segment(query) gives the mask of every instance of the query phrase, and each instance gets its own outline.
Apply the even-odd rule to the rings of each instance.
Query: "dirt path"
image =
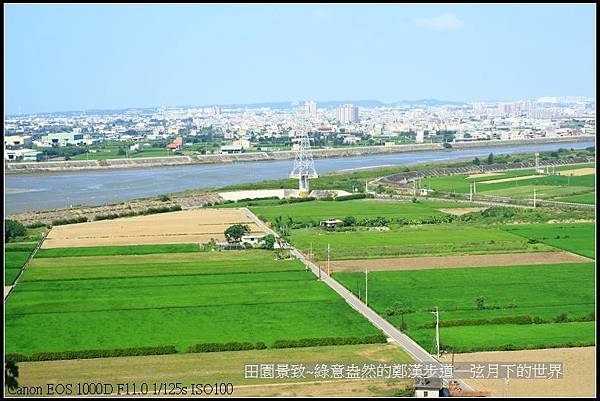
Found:
[[[445,208],[437,209],[440,211],[449,214],[460,216],[470,213],[477,212],[479,212],[488,209],[485,207],[466,207],[464,208]]]
[[[477,390],[490,390],[492,396],[500,397],[504,396],[517,397],[592,397],[596,394],[595,380],[596,376],[595,361],[595,355],[596,347],[582,347],[516,351],[507,351],[455,354],[454,358],[455,362],[523,363],[562,362],[563,375],[562,379],[511,379],[506,384],[504,379],[489,379],[465,380]],[[441,360],[444,364],[452,361],[452,355],[444,355]]]
[[[422,257],[380,259],[347,260],[331,262],[334,272],[364,271],[366,267],[371,271],[389,271],[439,269],[496,266],[530,265],[541,264],[570,263],[591,262],[590,259],[567,252],[532,252],[530,253],[518,253],[450,256]]]

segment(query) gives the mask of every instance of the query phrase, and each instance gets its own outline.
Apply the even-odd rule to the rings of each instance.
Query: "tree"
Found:
[[[489,164],[493,164],[494,160],[494,156],[493,153],[490,153],[487,158],[487,159],[486,163]]]
[[[16,237],[20,236],[25,235],[26,231],[25,226],[21,223],[17,221],[13,220],[5,220],[5,243],[10,241]]]
[[[481,163],[480,159],[477,157],[473,159],[473,164],[479,166]]]
[[[352,216],[346,216],[343,221],[345,226],[352,226],[356,223],[356,219]]]
[[[273,249],[276,241],[275,235],[270,234],[265,236],[260,240],[261,245],[262,243],[261,247],[265,249]]]
[[[484,297],[482,296],[478,296],[476,299],[476,301],[477,309],[481,310],[485,309],[485,304]]]
[[[18,367],[15,362],[11,360],[7,360],[5,364],[5,385],[9,390],[13,390],[18,388],[18,384],[17,380],[19,373]]]
[[[125,150],[123,149],[125,148],[119,147],[117,154],[117,155],[121,156],[126,154]]]
[[[250,233],[250,230],[248,226],[243,224],[235,224],[226,229],[224,233],[227,241],[231,243],[232,242],[240,242],[242,237],[246,234]]]

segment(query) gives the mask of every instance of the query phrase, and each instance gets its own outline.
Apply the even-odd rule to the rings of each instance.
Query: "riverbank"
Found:
[[[125,159],[93,160],[42,162],[27,162],[5,163],[5,173],[10,174],[80,171],[143,168],[192,165],[197,164],[220,164],[246,162],[271,161],[277,161],[294,159],[295,155],[294,151],[278,151],[276,152],[259,152],[236,154],[222,154],[160,157]],[[353,147],[349,148],[313,149],[311,153],[315,159],[344,157],[353,157],[367,155],[401,153],[427,151],[441,151],[446,150],[442,143],[431,143],[427,144],[420,144],[385,146]],[[566,143],[595,141],[595,136],[578,136],[576,137],[542,138],[507,141],[495,141],[461,142],[452,144],[452,150],[519,145]]]
[[[113,179],[116,174],[104,172],[94,174],[83,172],[78,174],[65,174],[55,177],[51,174],[39,177],[44,181],[57,178],[55,189],[60,185],[68,185],[67,199],[62,198],[59,207],[48,207],[51,203],[48,191],[14,193],[12,196],[36,196],[44,207],[20,209],[15,207],[17,201],[20,207],[27,206],[28,198],[16,199],[6,204],[5,217],[29,224],[40,221],[49,224],[54,220],[77,217],[92,221],[98,215],[138,212],[151,208],[179,206],[183,209],[193,209],[225,200],[218,192],[243,190],[272,190],[285,192],[282,188],[294,188],[297,184],[296,180],[285,178],[266,180],[268,174],[253,174],[256,178],[245,183],[236,181],[231,185],[203,186],[201,176],[182,172],[182,176],[201,179],[189,183],[190,187],[182,190],[169,191],[167,187],[154,176],[138,175],[118,178],[127,197],[118,201],[97,202],[101,198],[98,194],[81,198],[88,200],[87,204],[76,203],[72,206],[64,207],[64,199],[71,205],[77,192],[93,192],[101,189],[98,184],[78,190],[73,181],[79,179],[92,182],[100,180],[100,176],[109,174]],[[418,160],[414,159],[409,163],[401,163],[383,168],[381,164],[366,167],[362,167],[355,171],[347,169],[343,172],[333,170],[323,174],[319,178],[312,180],[311,187],[317,190],[342,189],[352,193],[355,183],[364,183],[369,180],[395,174],[416,174],[424,170],[458,167],[464,167],[466,162],[470,167],[473,157],[454,157],[450,160],[427,159],[424,152]],[[512,160],[531,160],[533,156],[532,151],[526,152],[511,152],[512,156],[495,155],[499,163],[506,163]],[[148,183],[157,184],[159,189],[151,196],[137,196],[133,186],[138,185],[144,186]],[[583,157],[592,157],[594,153],[586,150],[561,152],[561,158],[569,158],[571,154]],[[107,191],[114,193],[116,189],[115,184],[107,185]],[[231,171],[231,165],[226,173],[230,176],[237,175]],[[586,144],[571,144],[583,148]],[[278,163],[263,163],[271,167]],[[32,175],[22,175],[24,180]],[[548,155],[541,153],[542,159]],[[245,170],[251,165],[243,165]],[[210,174],[215,174],[214,167]],[[171,182],[174,177],[167,177]],[[138,170],[140,174],[146,170]],[[370,156],[379,158],[383,156]]]

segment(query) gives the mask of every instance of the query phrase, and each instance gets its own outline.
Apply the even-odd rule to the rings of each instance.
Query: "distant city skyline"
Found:
[[[313,100],[317,102],[370,99],[388,103],[404,100],[431,99],[468,102],[506,102],[550,96],[571,96],[595,98],[595,5],[181,5],[13,5],[5,5],[5,114],[14,115],[73,111],[268,103]]]

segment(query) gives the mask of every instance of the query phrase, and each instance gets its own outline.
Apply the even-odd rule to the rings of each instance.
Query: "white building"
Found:
[[[314,101],[306,101],[304,105],[305,111],[307,114],[312,115],[316,115],[317,113],[317,103]]]
[[[29,149],[15,150],[5,149],[4,154],[4,159],[10,161],[22,160],[27,161],[39,161],[41,158],[42,152],[36,151]]]
[[[80,145],[84,144],[84,134],[77,132],[71,132],[69,133],[66,132],[62,133],[52,133],[42,137],[41,138],[42,143],[53,146]]]
[[[24,146],[28,147],[32,145],[32,137],[27,135],[14,135],[10,136],[6,136],[4,140],[4,144],[7,146]]]
[[[337,120],[341,122],[358,123],[359,119],[358,107],[351,104],[341,106],[337,107],[336,112],[336,116]]]

